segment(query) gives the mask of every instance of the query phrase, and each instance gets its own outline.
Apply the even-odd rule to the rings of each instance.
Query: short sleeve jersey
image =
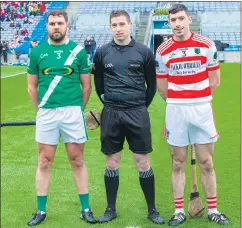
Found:
[[[217,55],[217,50],[214,42],[200,35],[192,33],[190,38],[186,41],[180,42],[174,40],[173,37],[159,46],[156,55],[156,78],[167,78],[168,80],[167,103],[198,103],[212,101],[212,96],[208,76],[208,71],[214,71],[220,68]]]
[[[49,43],[49,39],[31,50],[27,73],[38,77],[38,99],[39,107],[48,108],[54,108],[68,106],[82,106],[82,93],[80,83],[80,74],[86,74],[90,73],[91,69],[87,54],[84,48],[72,41],[68,40],[65,44],[61,45],[53,45]]]

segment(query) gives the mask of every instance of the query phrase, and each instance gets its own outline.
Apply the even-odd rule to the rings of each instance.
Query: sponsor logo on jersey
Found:
[[[218,59],[217,52],[215,52],[213,56],[213,59],[216,60]]]
[[[195,55],[201,55],[201,51],[200,48],[194,48],[194,51]]]
[[[169,56],[169,59],[174,57],[175,55],[175,53],[171,53]]]
[[[177,70],[190,69],[188,70],[192,69],[196,69],[201,68],[201,62],[199,61],[195,61],[193,62],[189,62],[175,63],[171,64],[171,69],[173,70]]]
[[[74,69],[70,67],[64,66],[66,67],[61,68],[53,67],[49,67],[42,70],[43,74],[46,75],[71,75],[74,71]]]

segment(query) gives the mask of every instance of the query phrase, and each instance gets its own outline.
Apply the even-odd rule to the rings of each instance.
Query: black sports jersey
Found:
[[[142,106],[148,107],[152,101],[156,92],[156,72],[154,55],[150,49],[141,43],[137,43],[131,36],[131,42],[125,46],[120,46],[115,43],[114,40],[109,43],[104,45],[97,50],[93,60],[94,66],[94,76],[96,91],[99,97],[105,106],[109,106],[119,108],[132,108]],[[104,101],[100,98],[103,93],[104,95]]]

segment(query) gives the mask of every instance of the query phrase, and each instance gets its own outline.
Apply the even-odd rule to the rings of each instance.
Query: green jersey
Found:
[[[72,41],[68,40],[65,44],[61,45],[51,45],[48,40],[44,42],[31,50],[27,73],[38,77],[38,101],[39,107],[48,108],[54,108],[66,106],[82,106],[82,93],[80,83],[80,74],[85,74],[90,73],[91,69],[90,63],[85,49],[81,46]]]

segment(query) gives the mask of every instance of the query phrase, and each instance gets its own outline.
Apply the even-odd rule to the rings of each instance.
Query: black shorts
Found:
[[[123,149],[123,146],[125,138],[126,137],[130,150],[135,153],[142,154],[146,154],[152,152],[152,144],[150,127],[150,123],[149,114],[146,107],[140,107],[135,109],[129,110],[118,110],[108,107],[104,107],[101,116],[101,150],[104,154],[109,155],[119,152]]]

